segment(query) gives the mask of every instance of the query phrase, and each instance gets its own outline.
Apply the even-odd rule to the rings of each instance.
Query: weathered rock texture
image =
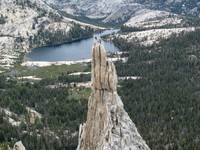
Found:
[[[92,93],[89,100],[88,105],[88,110],[87,119],[86,123],[80,126],[79,137],[79,144],[76,150],[149,150],[149,148],[138,132],[134,124],[124,109],[123,104],[120,98],[117,93],[117,77],[115,67],[113,63],[107,60],[106,54],[105,50],[103,46],[99,44],[95,44],[92,51]]]
[[[41,121],[42,116],[41,115],[41,114],[31,108],[27,107],[26,108],[26,109],[28,113],[28,120],[30,124],[36,124],[37,121]]]
[[[13,148],[13,150],[26,150],[24,146],[21,141],[17,142],[16,142]]]

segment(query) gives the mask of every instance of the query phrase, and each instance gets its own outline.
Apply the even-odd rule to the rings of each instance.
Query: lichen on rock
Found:
[[[114,64],[110,61],[108,61],[104,47],[100,44],[94,44],[92,51],[92,93],[89,99],[88,104],[87,122],[80,126],[79,135],[79,142],[77,150],[149,150],[149,148],[138,132],[137,129],[125,110],[122,102],[120,98],[117,93],[117,76]]]

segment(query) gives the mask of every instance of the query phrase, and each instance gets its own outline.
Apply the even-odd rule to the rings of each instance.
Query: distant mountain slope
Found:
[[[170,11],[174,13],[185,15],[199,16],[200,18],[200,1],[198,0],[159,0],[161,1],[155,0],[148,0],[150,1],[144,0],[139,0],[141,4],[142,4],[150,8],[154,9],[165,10]]]
[[[184,18],[178,15],[171,13],[170,13],[166,11],[153,10],[147,9],[142,9],[138,11],[123,25],[130,27],[141,30],[144,29],[155,28],[159,28],[164,27],[166,28],[172,26],[182,26],[184,23]]]
[[[115,22],[120,23],[120,21],[123,21],[131,16],[133,12],[134,12],[139,8],[143,7],[141,5],[131,1],[117,0],[107,1],[109,0],[92,0],[76,1],[70,0],[72,1],[65,0],[60,3],[60,1],[56,0],[49,0],[48,2],[52,4],[62,10],[65,11],[70,14],[77,15],[81,15],[86,16],[90,18],[95,18],[95,19],[99,18],[103,20],[103,22],[107,23],[110,22]]]
[[[63,1],[55,0],[47,0],[47,2],[70,14],[84,16],[86,16],[90,18],[100,18],[102,19],[104,23],[121,23],[126,21],[140,9],[149,9],[156,10],[165,11],[181,15],[183,15],[200,16],[200,2],[197,0],[189,0],[191,1],[183,0],[165,0],[167,1],[161,0],[160,1],[154,0],[121,0],[111,0],[113,1],[107,0],[61,0]]]
[[[95,27],[64,17],[58,13],[56,9],[50,8],[52,7],[44,2],[46,1],[40,0],[31,1],[29,0],[0,0],[0,29],[1,27],[0,34],[0,69],[6,69],[12,66],[15,62],[19,60],[18,58],[24,53],[32,48],[51,44],[55,44],[72,40],[76,38],[81,38],[85,33],[85,37],[91,30],[89,29],[91,28],[85,28],[89,26],[94,29]],[[78,34],[75,35],[73,32],[75,30],[79,30]],[[90,30],[87,32],[88,29]]]

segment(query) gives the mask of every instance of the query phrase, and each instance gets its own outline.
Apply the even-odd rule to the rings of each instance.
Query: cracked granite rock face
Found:
[[[14,146],[13,150],[26,150],[24,146],[21,141],[17,142],[16,142]]]
[[[136,127],[124,109],[123,103],[117,93],[117,76],[114,64],[107,60],[106,53],[104,47],[100,44],[94,44],[92,51],[92,93],[89,99],[88,105],[87,122],[80,126],[79,135],[79,142],[77,150],[148,150],[150,149],[138,132]]]

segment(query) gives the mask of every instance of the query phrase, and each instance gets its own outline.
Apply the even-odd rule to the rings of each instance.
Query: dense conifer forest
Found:
[[[191,149],[196,150],[200,149],[200,139],[199,135],[200,131],[199,123],[200,119],[200,100],[199,102],[200,94],[200,80],[199,75],[200,61],[199,63],[200,55],[200,29],[194,32],[180,35],[178,38],[176,34],[168,40],[164,40],[158,45],[154,45],[148,48],[140,46],[134,43],[127,43],[121,39],[115,39],[114,42],[121,50],[128,51],[130,56],[127,63],[123,64],[118,62],[117,67],[118,75],[123,76],[127,75],[132,76],[138,76],[142,78],[138,80],[129,80],[122,82],[119,91],[126,109],[138,128],[140,133],[147,142],[151,149],[157,150],[166,149],[175,149],[186,150]]]
[[[90,27],[86,27],[84,30],[80,25],[74,23],[73,27],[71,28],[69,32],[63,31],[58,31],[54,32],[47,30],[46,30],[43,28],[41,28],[37,35],[33,36],[35,37],[30,37],[30,41],[31,45],[44,46],[49,45],[56,45],[61,44],[67,42],[65,43],[72,42],[78,40],[79,40],[92,37],[92,36],[94,32]]]
[[[25,117],[25,121],[18,127],[14,127],[9,124],[4,118],[6,117],[4,113],[0,111],[0,143],[8,144],[12,146],[17,141],[20,139],[22,140],[26,148],[30,150],[37,150],[41,149],[48,150],[62,149],[73,150],[76,148],[78,136],[78,129],[80,124],[85,120],[86,114],[87,100],[91,89],[76,88],[75,85],[72,87],[59,87],[51,89],[47,86],[49,85],[60,82],[67,84],[69,84],[72,82],[86,80],[79,77],[73,78],[62,75],[55,79],[45,79],[37,83],[32,84],[28,82],[20,82],[13,79],[7,79],[3,76],[1,76],[0,81],[0,106],[4,108],[9,108],[10,111],[15,113],[17,116],[16,120]],[[30,124],[26,118],[27,115],[26,106],[33,108],[42,114],[42,119],[37,121],[34,125]]]
[[[200,30],[197,29],[195,32],[187,33],[183,33],[179,36],[173,35],[170,39],[161,41],[161,42],[150,47],[145,47],[141,46],[136,43],[128,43],[122,39],[114,39],[114,43],[120,50],[129,52],[129,60],[125,63],[119,62],[115,64],[119,76],[137,76],[141,79],[135,80],[119,81],[120,87],[118,88],[119,94],[122,98],[126,110],[151,149],[155,150],[170,149],[186,150],[190,149],[195,150],[200,150],[200,136],[199,138],[200,129],[199,125],[200,119],[200,71],[199,73],[200,65]],[[9,77],[5,74],[0,76],[0,106],[4,108],[8,108],[17,115],[16,121],[20,118],[25,121],[18,127],[11,126],[5,119],[5,114],[0,111],[0,147],[3,148],[8,143],[11,147],[17,140],[21,139],[25,146],[29,150],[75,150],[77,145],[78,135],[78,128],[81,123],[85,121],[87,109],[87,101],[90,94],[90,89],[83,88],[79,88],[74,84],[73,88],[70,83],[89,81],[90,75],[73,77],[63,72],[57,77],[44,79],[38,82],[30,82],[15,80],[17,78]],[[27,116],[26,106],[33,108],[42,114],[42,119],[37,121],[34,125],[28,123]],[[57,83],[64,83],[66,87],[49,88],[49,85],[53,85]]]

